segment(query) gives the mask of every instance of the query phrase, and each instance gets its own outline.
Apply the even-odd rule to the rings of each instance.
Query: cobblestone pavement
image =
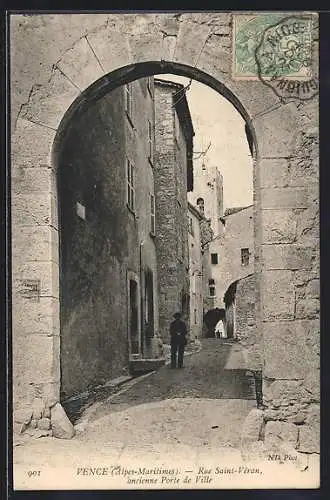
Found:
[[[169,365],[162,367],[155,373],[135,384],[127,390],[115,395],[97,409],[91,418],[94,420],[112,411],[119,411],[133,405],[137,405],[176,398],[235,399],[255,400],[253,377],[246,375],[245,367],[238,367],[244,361],[240,362],[239,355],[242,349],[234,343],[223,339],[202,339],[202,351],[184,358],[184,369],[171,369]],[[234,358],[238,357],[233,366],[227,370],[229,360]]]
[[[31,480],[27,476],[27,470],[33,468],[41,470],[45,477],[48,472],[46,488],[57,481],[70,486],[73,480],[80,481],[78,487],[87,487],[81,478],[77,478],[74,469],[81,466],[97,467],[112,464],[119,464],[126,467],[136,464],[153,467],[159,464],[184,464],[185,468],[196,468],[198,463],[219,462],[226,457],[226,462],[242,460],[239,451],[240,431],[245,418],[251,409],[256,406],[252,378],[246,375],[246,370],[236,366],[244,361],[238,346],[220,339],[204,339],[201,351],[185,358],[183,370],[164,366],[155,373],[136,381],[104,401],[89,408],[76,425],[76,436],[71,440],[61,440],[47,437],[33,440],[14,448],[14,469],[16,473],[16,483],[22,487],[31,488]],[[41,489],[41,480],[35,479],[34,486]],[[49,476],[49,471],[56,471],[56,477]]]

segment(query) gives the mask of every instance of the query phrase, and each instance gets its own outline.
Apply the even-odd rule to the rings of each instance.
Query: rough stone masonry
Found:
[[[254,139],[254,192],[256,277],[257,289],[256,321],[263,340],[264,411],[263,415],[264,437],[274,436],[290,442],[303,453],[319,452],[319,299],[318,182],[318,96],[307,101],[289,100],[281,101],[271,88],[259,80],[237,80],[232,77],[232,24],[235,13],[103,14],[65,14],[11,15],[12,177],[13,377],[14,417],[24,404],[31,407],[35,398],[60,402],[60,343],[58,254],[59,242],[57,208],[56,173],[52,157],[55,142],[60,141],[75,107],[84,106],[106,88],[124,83],[138,74],[175,71],[206,83],[230,100],[245,119]],[[313,49],[318,47],[316,21],[313,33]],[[25,283],[37,285],[27,295]]]

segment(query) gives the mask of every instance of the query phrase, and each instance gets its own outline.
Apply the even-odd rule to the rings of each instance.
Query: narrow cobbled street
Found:
[[[115,411],[119,411],[137,405],[153,403],[168,399],[183,398],[246,400],[254,400],[254,386],[251,377],[247,376],[243,365],[244,360],[241,348],[230,341],[223,339],[203,339],[201,352],[185,357],[184,368],[172,370],[169,365],[163,367],[145,379],[119,394],[112,397],[110,401],[103,403],[93,416],[93,420]]]
[[[222,339],[203,339],[201,351],[185,357],[183,369],[172,369],[167,364],[156,372],[135,380],[107,399],[88,408],[75,425],[77,435],[71,440],[63,440],[46,437],[32,440],[14,448],[14,462],[23,475],[27,464],[41,470],[58,466],[64,473],[75,467],[99,467],[110,463],[128,467],[138,462],[140,466],[155,466],[159,464],[184,463],[186,468],[193,467],[200,463],[219,461],[225,456],[237,461],[240,457],[239,452],[240,433],[245,417],[255,405],[253,379],[244,367],[244,353],[238,344]]]

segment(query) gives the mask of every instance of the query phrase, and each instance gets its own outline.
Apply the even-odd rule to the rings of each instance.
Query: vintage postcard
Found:
[[[96,13],[20,12],[8,13],[11,111],[12,326],[13,482],[14,490],[110,490],[320,488],[320,374],[318,80],[318,14],[314,12],[109,12]]]

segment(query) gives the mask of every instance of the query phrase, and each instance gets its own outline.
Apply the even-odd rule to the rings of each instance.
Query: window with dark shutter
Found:
[[[214,265],[218,264],[218,254],[216,253],[211,253],[211,263]]]
[[[209,296],[214,297],[216,296],[216,292],[215,281],[214,279],[210,279],[208,280],[209,286]]]
[[[249,248],[242,248],[241,251],[241,265],[244,266],[248,266],[249,264],[249,257],[250,255]]]

